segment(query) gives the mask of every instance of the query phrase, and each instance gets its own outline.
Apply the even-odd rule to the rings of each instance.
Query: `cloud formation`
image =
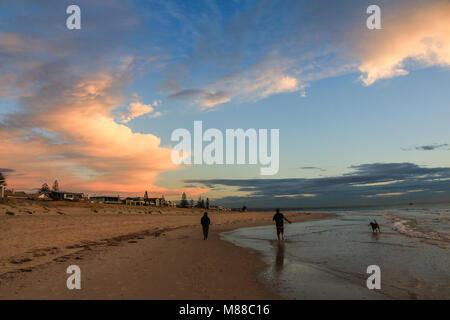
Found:
[[[179,89],[167,97],[182,101],[187,101],[199,105],[201,109],[209,109],[217,105],[229,102],[233,99],[237,102],[250,101],[257,101],[268,97],[272,95],[288,92],[294,92],[304,88],[297,79],[288,72],[291,62],[287,60],[282,60],[277,57],[273,57],[257,64],[243,71],[237,72],[229,76],[222,77],[213,84],[207,86],[201,89]]]
[[[155,112],[155,107],[159,106],[160,102],[154,100],[153,104],[144,104],[141,102],[137,101],[131,103],[125,112],[119,112],[120,116],[121,116],[120,121],[123,123],[127,123],[134,119],[145,115],[149,118],[155,118],[160,116],[163,114],[160,112]]]
[[[18,187],[32,186],[56,178],[69,187],[99,191],[127,191],[152,188],[158,192],[168,191],[155,185],[160,172],[175,169],[170,160],[170,149],[161,147],[158,136],[135,132],[128,127],[134,118],[160,116],[159,102],[127,96],[128,87],[145,69],[139,60],[156,61],[151,52],[156,51],[155,57],[166,57],[158,65],[163,71],[151,80],[159,84],[171,101],[189,102],[205,110],[227,103],[253,102],[279,94],[296,92],[295,97],[306,97],[305,89],[314,81],[346,74],[359,75],[366,86],[382,79],[402,75],[416,68],[434,66],[449,67],[449,2],[444,0],[381,1],[383,31],[365,30],[365,2],[351,0],[329,5],[329,1],[239,1],[200,1],[193,7],[174,1],[155,1],[139,3],[144,10],[135,10],[127,2],[111,0],[94,2],[81,0],[79,5],[89,7],[89,18],[82,31],[68,32],[60,25],[65,3],[56,0],[32,6],[33,14],[26,19],[14,19],[23,14],[23,2],[19,2],[16,11],[1,5],[0,16],[10,14],[7,19],[0,19],[0,30],[11,30],[0,34],[0,98],[15,99],[14,111],[2,116],[0,124],[0,151],[11,156],[1,161],[1,166],[16,169],[10,176]],[[278,197],[294,200],[298,197],[319,199],[324,195],[319,186],[339,191],[338,186],[351,186],[350,190],[372,188],[396,188],[412,181],[401,177],[394,181],[387,179],[369,179],[365,174],[377,167],[373,165],[368,168],[352,168],[357,174],[313,180],[303,179],[280,181]],[[261,180],[255,180],[255,185],[234,185],[258,196],[266,196]],[[444,149],[446,145],[428,145],[416,147],[420,150]],[[275,180],[269,180],[266,195],[275,195],[270,189]],[[380,189],[378,193],[370,193],[365,195],[394,194]],[[396,175],[404,168],[397,166],[391,174]],[[156,23],[139,25],[140,19]],[[137,52],[146,57],[136,57]]]
[[[304,166],[306,167],[301,167],[298,169],[307,170],[314,170],[325,171],[327,170],[318,167],[312,166]]]
[[[169,97],[192,103],[203,109],[210,109],[218,105],[230,102],[236,103],[261,100],[273,95],[290,92],[299,92],[299,97],[307,97],[305,89],[316,81],[345,74],[355,74],[366,87],[380,80],[408,74],[411,70],[435,66],[448,68],[450,64],[450,27],[446,19],[450,14],[450,3],[446,0],[418,0],[380,1],[382,25],[382,30],[368,30],[365,25],[367,4],[361,1],[349,0],[329,5],[328,1],[287,1],[274,7],[273,1],[262,1],[257,3],[243,2],[241,11],[232,6],[225,11],[231,16],[224,16],[216,3],[204,4],[207,15],[215,18],[210,21],[198,20],[172,2],[169,8],[176,12],[176,18],[191,31],[189,39],[192,47],[185,43],[189,49],[185,60],[181,60],[168,74]],[[208,70],[208,78],[196,77],[196,69]],[[186,83],[196,82],[196,86],[185,86]]]
[[[193,194],[203,193],[206,189],[167,189],[156,185],[160,173],[177,169],[171,160],[171,149],[160,146],[160,140],[156,135],[134,132],[124,124],[141,115],[157,116],[154,109],[159,103],[149,105],[133,100],[123,115],[123,123],[115,122],[115,110],[121,106],[126,105],[130,98],[125,95],[126,89],[142,66],[137,64],[132,57],[119,54],[113,50],[120,44],[121,32],[116,32],[113,40],[105,35],[111,27],[113,32],[115,27],[96,23],[99,19],[96,15],[116,17],[115,23],[125,30],[129,25],[118,12],[124,12],[122,5],[113,1],[91,5],[91,24],[79,35],[60,28],[53,28],[55,21],[50,19],[41,25],[40,33],[31,37],[36,20],[53,17],[54,11],[49,6],[35,11],[28,23],[15,27],[23,33],[0,33],[0,75],[9,74],[8,87],[0,91],[0,99],[15,98],[15,108],[6,112],[0,120],[0,154],[9,155],[2,158],[0,165],[9,169],[8,184],[16,189],[33,190],[43,183],[58,179],[65,190],[116,194],[120,193],[141,194],[145,189],[154,194],[179,194],[183,191]],[[95,11],[97,4],[101,7],[100,11]]]
[[[426,151],[431,151],[440,149],[445,150],[450,150],[449,145],[450,144],[443,144],[435,143],[433,144],[425,145],[410,147],[412,148],[402,148],[402,150],[407,151],[413,150]]]
[[[409,73],[408,69],[435,66],[450,67],[450,25],[447,20],[450,15],[450,2],[443,0],[436,1],[412,1],[396,8],[391,6],[382,7],[382,30],[367,30],[355,39],[356,41],[353,53],[361,62],[359,69],[362,74],[360,78],[364,85],[370,85],[381,79],[405,75]]]
[[[440,149],[447,147],[448,147],[448,144],[436,144],[432,145],[426,145],[414,147],[417,149],[415,150],[422,150],[426,151]]]
[[[220,79],[213,87],[223,88],[224,91],[233,92],[233,96],[242,101],[255,101],[266,98],[272,95],[287,92],[294,92],[300,90],[299,82],[296,78],[289,74],[289,70],[291,66],[291,61],[287,60],[282,60],[277,57],[273,57],[256,65],[245,71],[236,73],[231,76]]]
[[[174,99],[182,101],[190,101],[198,105],[203,108],[209,108],[219,104],[229,102],[231,98],[231,94],[227,92],[221,91],[215,92],[217,91],[211,91],[211,89],[201,89],[203,90],[195,89],[183,89],[179,91],[169,95],[168,97]]]
[[[29,188],[38,187],[40,183],[57,178],[66,188],[102,192],[134,192],[149,189],[153,192],[164,193],[177,193],[181,190],[170,191],[154,185],[160,172],[176,169],[170,158],[171,149],[160,146],[160,139],[152,134],[135,133],[129,128],[114,121],[113,110],[123,102],[120,92],[126,81],[126,74],[105,71],[89,74],[65,83],[63,79],[47,79],[39,78],[39,82],[35,82],[36,90],[32,95],[22,98],[23,112],[11,114],[0,126],[0,152],[10,155],[1,163],[15,169],[21,176],[10,175],[10,184],[18,188]],[[134,104],[129,117],[132,118],[142,114],[141,105]],[[40,73],[44,71],[39,68],[33,72]]]
[[[352,172],[339,176],[318,178],[262,179],[220,179],[198,180],[186,180],[185,182],[195,186],[204,186],[210,188],[222,186],[237,188],[237,196],[221,199],[225,203],[248,203],[254,206],[270,206],[274,207],[278,204],[288,206],[330,206],[380,204],[379,199],[383,199],[386,203],[394,201],[400,203],[411,202],[410,198],[404,198],[414,192],[414,202],[435,200],[448,201],[450,196],[450,168],[446,167],[438,168],[432,168],[422,167],[412,163],[369,163],[349,167]],[[239,196],[239,192],[246,193],[244,197]]]

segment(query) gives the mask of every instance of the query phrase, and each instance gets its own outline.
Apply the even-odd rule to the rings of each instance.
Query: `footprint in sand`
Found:
[[[39,257],[46,256],[46,253],[44,252],[35,252],[33,255],[33,257]]]
[[[32,261],[32,259],[28,258],[25,258],[21,259],[13,259],[9,261],[12,264],[21,264]]]

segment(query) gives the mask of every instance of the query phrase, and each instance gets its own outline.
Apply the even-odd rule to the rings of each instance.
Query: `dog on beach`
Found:
[[[380,229],[379,225],[376,221],[375,219],[374,222],[370,222],[369,224],[372,228],[372,232],[381,232]]]

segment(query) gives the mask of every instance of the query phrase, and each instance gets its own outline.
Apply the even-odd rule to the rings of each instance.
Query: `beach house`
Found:
[[[84,198],[84,194],[82,193],[66,193],[66,191],[63,195],[63,200],[74,201],[82,201]]]
[[[51,201],[53,200],[48,193],[42,193],[37,196],[37,200],[46,201]]]
[[[75,193],[63,191],[51,191],[47,194],[54,200],[58,200],[75,201],[80,201],[84,199],[84,197],[83,193]]]
[[[125,200],[125,204],[128,205],[138,206],[142,206],[146,205],[146,202],[144,198],[140,197],[127,197]]]
[[[90,196],[89,198],[88,196],[88,201],[92,203],[96,203],[113,204],[121,204],[122,202],[119,196]]]
[[[165,200],[165,205],[168,207],[175,207],[177,206],[176,202],[167,200],[166,202]]]
[[[28,196],[25,192],[21,191],[16,191],[13,189],[11,190],[5,190],[5,197],[9,198],[18,199],[27,199],[28,197]]]
[[[164,196],[163,196],[159,198],[145,198],[145,204],[150,206],[154,206],[161,207],[166,205],[166,202]]]

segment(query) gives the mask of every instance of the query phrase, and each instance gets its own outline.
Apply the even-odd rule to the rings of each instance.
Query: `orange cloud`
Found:
[[[171,160],[171,148],[160,147],[160,139],[155,135],[132,132],[130,128],[115,121],[112,111],[123,103],[123,97],[118,89],[126,83],[126,76],[122,73],[108,72],[104,71],[71,80],[60,88],[53,81],[63,82],[64,79],[41,80],[37,89],[32,96],[23,98],[25,110],[20,114],[13,114],[4,123],[0,123],[0,153],[9,156],[1,158],[1,166],[16,169],[8,177],[8,184],[17,189],[30,189],[39,187],[41,183],[58,179],[64,189],[95,192],[122,193],[142,193],[145,189],[153,193],[170,195],[179,194],[184,191],[191,195],[200,194],[208,190],[198,188],[169,190],[155,185],[161,172],[177,169]],[[48,89],[50,83],[57,88]]]
[[[156,107],[159,105],[159,101],[155,101],[152,106],[152,104],[147,104],[147,105],[141,102],[138,101],[130,103],[127,112],[121,112],[121,122],[123,123],[127,123],[134,119],[144,115],[146,115],[151,118],[155,118],[161,116],[161,112],[154,112]]]
[[[437,66],[446,67],[450,66],[450,24],[448,20],[450,16],[450,1],[430,1],[421,6],[417,3],[407,8],[396,9],[382,11],[382,30],[366,30],[363,35],[359,36],[353,52],[361,62],[359,69],[363,74],[360,78],[365,85],[370,85],[381,79],[408,74],[407,66],[409,62],[413,63],[417,66],[422,67]]]

